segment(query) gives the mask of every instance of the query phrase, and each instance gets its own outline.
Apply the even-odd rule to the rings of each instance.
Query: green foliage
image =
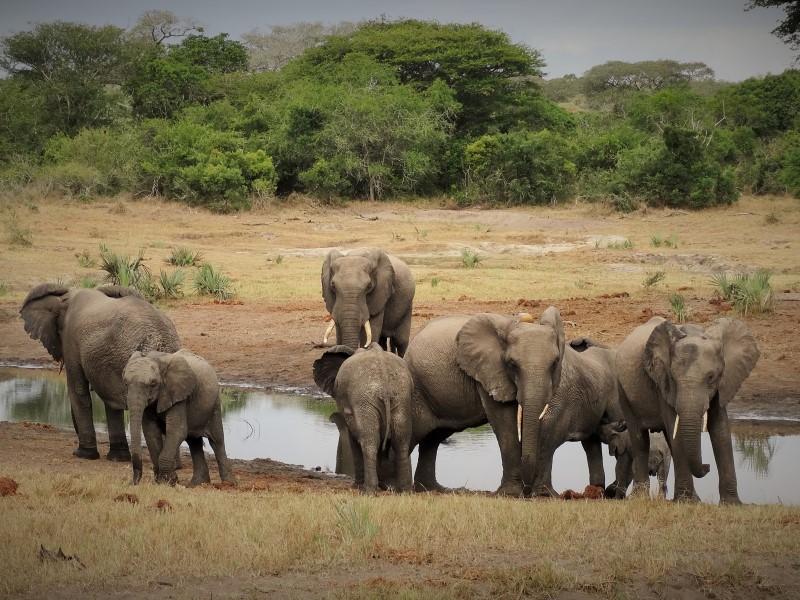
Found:
[[[712,101],[719,119],[724,115],[726,123],[737,127],[745,126],[750,128],[760,137],[769,136],[792,129],[797,129],[800,116],[800,70],[788,70],[778,75],[767,75],[762,78],[751,78],[718,93]]]
[[[621,241],[617,240],[607,242],[607,248],[612,249],[618,250],[623,249],[633,249],[633,244],[629,238],[627,238]]]
[[[370,541],[375,538],[379,529],[378,525],[371,520],[368,506],[354,501],[343,501],[333,503],[336,514],[335,525],[344,540],[349,541],[357,540]]]
[[[481,137],[467,146],[465,164],[468,170],[467,200],[477,202],[492,202],[508,204],[545,204],[566,198],[573,189],[576,169],[573,159],[573,148],[565,138],[547,130],[538,133],[520,132]]]
[[[144,249],[140,249],[139,253],[134,259],[127,255],[118,254],[110,249],[104,244],[100,244],[101,269],[107,273],[106,278],[110,283],[126,287],[135,287],[145,293],[150,287],[150,271],[144,264]]]
[[[32,233],[30,229],[22,224],[16,211],[11,211],[7,216],[5,224],[6,238],[8,243],[13,246],[33,246]]]
[[[10,292],[11,288],[6,282],[0,282],[0,297],[2,297],[6,295]]]
[[[248,66],[247,50],[242,43],[228,39],[228,33],[221,33],[213,37],[191,34],[184,38],[179,45],[170,48],[169,53],[170,58],[178,63],[189,64],[202,67],[212,74],[227,74],[246,70]]]
[[[483,258],[475,251],[469,248],[465,247],[461,249],[461,256],[462,264],[467,268],[474,268],[478,266],[482,262]]]
[[[659,247],[664,246],[670,248],[677,248],[677,238],[675,234],[671,234],[666,238],[662,237],[660,233],[651,236],[650,244],[655,247]]]
[[[159,274],[158,283],[158,296],[167,299],[180,298],[183,294],[183,286],[186,276],[186,272],[180,268],[170,273],[161,270]]]
[[[671,60],[657,60],[631,63],[622,61],[610,61],[593,67],[584,73],[583,80],[584,91],[589,94],[613,88],[619,89],[648,90],[654,91],[669,87],[684,85],[693,80],[706,80],[713,79],[714,71],[702,62],[682,63]]]
[[[642,284],[645,288],[645,289],[649,289],[665,279],[666,277],[666,272],[663,270],[657,270],[652,272],[647,270],[646,276]]]
[[[792,49],[796,51],[800,50],[800,4],[795,0],[750,0],[747,6],[747,10],[757,7],[782,7],[786,17],[772,30],[772,34],[782,39],[784,43],[789,45]]]
[[[202,253],[193,251],[184,247],[174,249],[170,255],[166,260],[167,263],[176,266],[196,266],[202,261]]]
[[[90,255],[88,251],[84,250],[83,251],[75,255],[78,261],[79,266],[83,268],[94,268],[97,264],[96,260]]]
[[[205,263],[195,272],[193,284],[196,292],[201,295],[207,295],[212,296],[219,300],[225,300],[231,297],[233,294],[229,278],[218,271],[208,263]]]
[[[680,324],[687,322],[690,316],[690,312],[683,295],[679,293],[674,293],[670,295],[669,300],[671,311],[675,320]]]
[[[712,278],[712,282],[723,300],[730,302],[742,315],[771,312],[774,301],[774,292],[770,282],[771,274],[768,270],[759,270],[754,273],[736,273],[730,278],[724,273],[715,274]]]
[[[440,281],[441,280],[437,277],[431,277],[430,284],[432,288],[436,288],[438,285]]]

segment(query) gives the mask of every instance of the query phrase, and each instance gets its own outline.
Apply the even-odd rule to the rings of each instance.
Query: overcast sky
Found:
[[[157,0],[0,0],[0,36],[29,29],[31,23],[61,20],[97,25],[112,24],[125,28],[132,26],[143,12],[154,9],[169,10],[181,17],[193,17],[204,25],[207,36],[224,32],[237,41],[243,33],[256,28],[266,31],[270,25],[287,25],[303,21],[334,23],[387,16],[462,23],[479,22],[488,28],[506,31],[514,43],[523,43],[541,52],[546,64],[547,79],[571,73],[582,75],[587,69],[610,60],[635,61],[658,59],[673,59],[681,62],[702,61],[715,70],[717,79],[740,81],[749,77],[782,72],[793,65],[794,54],[771,31],[783,17],[783,10],[760,8],[745,12],[746,0],[409,0]]]

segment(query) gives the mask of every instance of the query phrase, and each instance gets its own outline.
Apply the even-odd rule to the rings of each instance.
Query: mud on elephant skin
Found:
[[[533,484],[538,458],[540,418],[545,406],[551,401],[561,379],[565,342],[560,314],[555,307],[548,307],[537,324],[529,314],[506,316],[494,313],[481,313],[474,316],[444,316],[431,321],[412,339],[405,357],[414,379],[412,448],[420,446],[414,486],[419,490],[438,491],[445,489],[436,481],[435,465],[439,445],[453,433],[489,422],[497,438],[501,454],[503,475],[497,493],[517,496],[523,494],[523,481],[529,489]],[[517,415],[519,404],[524,408],[519,441]]]
[[[382,350],[378,344],[372,343],[368,348],[355,350],[348,346],[338,345],[327,350],[313,365],[314,379],[321,389],[333,397],[349,432],[355,473],[355,484],[366,494],[376,494],[379,484],[379,464],[391,447],[396,467],[396,480],[393,485],[398,491],[412,491],[410,456],[411,418],[410,409],[413,381],[404,360],[396,355]]]
[[[168,317],[148,302],[133,287],[105,286],[94,289],[69,289],[59,284],[46,283],[33,287],[22,304],[20,311],[25,330],[32,338],[40,341],[54,360],[61,362],[66,373],[68,393],[75,430],[78,437],[78,447],[72,454],[85,459],[99,459],[89,391],[93,389],[105,405],[109,433],[110,449],[107,458],[118,461],[131,461],[123,418],[126,405],[126,387],[121,374],[133,351],[160,350],[170,352],[178,350],[181,345],[176,329]]]
[[[710,466],[702,462],[700,439],[702,432],[707,426],[718,470],[720,503],[741,504],[738,493],[727,406],[757,363],[760,354],[755,338],[745,324],[737,319],[719,318],[706,329],[695,325],[677,326],[660,317],[654,317],[638,327],[619,345],[616,362],[620,386],[620,399],[628,426],[634,459],[634,492],[646,490],[648,482],[649,431],[664,431],[671,450],[675,475],[674,499],[698,501],[693,478],[706,476]]]
[[[211,482],[203,446],[203,436],[208,439],[217,460],[220,476],[223,482],[236,484],[225,449],[218,379],[212,366],[202,358],[185,349],[172,353],[152,351],[145,354],[137,351],[131,355],[123,374],[127,390],[127,400],[130,413],[130,429],[132,449],[133,483],[137,484],[142,478],[141,441],[143,431],[152,462],[156,482],[177,483],[175,459],[181,443],[186,440],[192,456],[193,474],[189,486]]]
[[[322,342],[326,344],[331,331],[335,328],[336,343],[354,348],[369,346],[375,336],[382,348],[391,349],[401,356],[405,354],[410,338],[413,299],[415,292],[415,283],[409,267],[401,260],[379,249],[355,250],[345,254],[334,249],[329,252],[323,264],[321,273],[322,293],[327,309],[331,316],[331,322]]]

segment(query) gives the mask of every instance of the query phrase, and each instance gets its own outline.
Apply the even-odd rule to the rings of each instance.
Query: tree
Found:
[[[205,68],[210,74],[223,74],[246,70],[248,66],[247,51],[242,43],[228,39],[228,34],[222,33],[210,38],[192,34],[183,39],[179,45],[170,48],[169,53],[170,58],[175,61]]]
[[[176,37],[184,37],[192,32],[202,33],[204,29],[199,22],[192,18],[180,18],[170,11],[150,10],[142,14],[136,24],[126,32],[126,37],[132,41],[143,40],[147,45],[160,46],[166,41]]]
[[[109,25],[97,27],[72,22],[56,21],[51,23],[36,24],[32,30],[17,33],[0,39],[0,64],[11,76],[33,87],[43,100],[42,118],[56,131],[72,134],[84,126],[102,124],[112,97],[107,93],[106,86],[120,83],[123,66],[127,57],[123,40],[123,29]]]
[[[275,72],[280,70],[291,60],[301,55],[304,51],[317,45],[329,36],[346,34],[350,33],[356,29],[356,24],[349,22],[343,22],[333,25],[329,25],[318,22],[301,22],[286,26],[276,25],[270,26],[268,32],[263,32],[256,28],[242,35],[249,57],[250,70],[257,72]]]
[[[771,33],[777,37],[781,38],[793,51],[800,51],[800,1],[796,0],[750,0],[747,6],[746,10],[751,10],[757,7],[783,7],[785,15],[784,19]],[[800,53],[795,59],[800,61]]]
[[[632,63],[621,61],[610,61],[593,67],[584,73],[583,80],[584,88],[587,94],[597,93],[610,89],[630,89],[639,91],[648,90],[653,91],[673,86],[686,84],[692,81],[714,80],[714,71],[702,62],[680,63],[673,60],[657,60]]]

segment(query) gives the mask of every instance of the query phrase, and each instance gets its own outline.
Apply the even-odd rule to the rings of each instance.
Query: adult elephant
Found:
[[[501,454],[503,474],[497,493],[513,495],[531,491],[537,463],[541,414],[559,386],[565,349],[562,320],[556,307],[548,307],[537,324],[529,315],[510,317],[492,313],[483,313],[472,316],[444,316],[431,321],[412,339],[405,357],[414,381],[412,408],[412,447],[420,446],[414,484],[417,490],[444,490],[436,480],[435,463],[439,444],[453,433],[489,422],[497,438]],[[523,406],[522,443],[517,433],[517,406]]]
[[[379,249],[358,250],[344,254],[334,249],[329,252],[323,264],[321,274],[322,292],[327,309],[332,319],[323,343],[327,343],[328,336],[335,326],[337,344],[345,345],[354,349],[369,346],[375,333],[382,348],[389,349],[389,341],[398,355],[403,356],[409,344],[415,283],[410,269],[403,261]]]
[[[185,349],[172,353],[153,351],[145,353],[137,351],[132,354],[122,374],[127,388],[127,403],[130,415],[130,429],[132,449],[133,483],[138,484],[142,476],[141,443],[143,428],[156,482],[176,483],[177,479],[175,471],[175,459],[181,443],[187,441],[193,461],[193,476],[188,485],[193,486],[211,482],[203,447],[203,437],[208,439],[217,461],[220,476],[223,482],[236,484],[225,448],[218,380],[215,371],[207,361]]]
[[[647,490],[648,484],[649,431],[664,431],[671,450],[675,473],[674,500],[695,501],[699,498],[695,491],[693,477],[703,477],[709,472],[709,465],[702,462],[700,438],[707,424],[719,475],[720,503],[741,504],[738,493],[727,406],[756,364],[760,353],[754,337],[745,324],[736,319],[720,318],[705,330],[695,325],[679,327],[660,317],[654,317],[646,323],[635,328],[618,348],[616,362],[621,391],[620,399],[628,426],[634,460],[634,492]]]
[[[24,300],[20,311],[26,332],[34,339],[39,340],[54,360],[62,362],[67,378],[67,388],[75,428],[78,438],[78,447],[72,454],[83,459],[99,459],[92,415],[90,390],[94,390],[104,403],[108,425],[110,448],[106,458],[116,461],[131,461],[123,418],[126,407],[126,388],[122,373],[133,351],[160,350],[170,352],[178,350],[181,344],[176,329],[168,317],[149,303],[135,289],[118,286],[106,286],[95,289],[70,289],[58,284],[47,283],[35,286]]]
[[[554,453],[564,442],[580,441],[587,458],[590,485],[606,488],[602,451],[602,443],[608,444],[612,454],[617,458],[617,473],[630,472],[631,456],[628,445],[620,444],[618,436],[625,431],[626,427],[618,397],[615,358],[616,350],[596,343],[585,338],[580,338],[570,342],[565,348],[562,360],[561,381],[548,405],[548,409],[540,418],[539,457],[533,489],[534,495],[558,496],[552,485],[552,466]]]

